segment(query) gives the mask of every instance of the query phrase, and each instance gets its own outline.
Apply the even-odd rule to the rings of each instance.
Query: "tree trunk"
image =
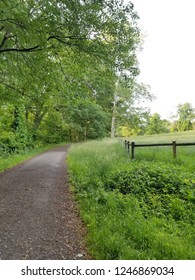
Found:
[[[112,114],[111,129],[111,138],[114,138],[115,136],[116,122],[116,118],[117,108],[116,108],[118,96],[118,85],[119,81],[117,80],[115,84],[115,91],[114,95],[113,108]]]
[[[111,138],[114,138],[115,136],[115,121],[116,119],[115,114],[116,106],[114,103],[113,107],[113,111],[111,125]]]

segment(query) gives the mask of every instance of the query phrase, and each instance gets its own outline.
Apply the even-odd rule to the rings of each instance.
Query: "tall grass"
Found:
[[[107,178],[111,171],[117,167],[123,166],[128,160],[128,156],[125,151],[123,147],[116,142],[109,139],[110,140],[98,141],[91,141],[84,144],[73,144],[70,150],[69,155],[69,163],[77,163],[70,166],[73,173],[74,170],[75,177],[75,181],[77,177],[80,183],[86,183],[90,185],[94,184],[99,186],[103,182],[105,178]]]
[[[74,188],[76,198],[80,206],[81,215],[88,228],[88,245],[93,258],[96,259],[195,259],[195,211],[194,205],[195,201],[194,193],[192,187],[195,182],[194,177],[194,166],[195,168],[193,149],[189,152],[186,148],[180,148],[179,158],[173,161],[171,151],[166,148],[141,148],[136,150],[136,159],[132,161],[125,150],[124,145],[112,140],[102,140],[73,145],[69,152],[68,161],[71,183]],[[180,181],[174,183],[173,188],[180,182],[187,187],[186,191],[181,187],[181,193],[184,192],[187,200],[180,197],[176,194],[172,194],[166,193],[161,196],[158,192],[137,192],[136,187],[134,192],[123,194],[117,186],[123,188],[125,178],[119,173],[125,170],[140,170],[144,170],[145,166],[151,171],[161,168],[162,180],[164,179],[163,172],[167,173],[169,185],[172,183],[172,169],[174,170],[176,179],[178,173]],[[149,178],[149,173],[143,173],[143,177],[140,180],[134,179],[135,183],[143,187],[147,186],[148,180],[155,181],[155,178]],[[112,185],[113,178],[117,178],[116,188],[111,190],[107,187]],[[141,181],[145,179],[145,186]]]

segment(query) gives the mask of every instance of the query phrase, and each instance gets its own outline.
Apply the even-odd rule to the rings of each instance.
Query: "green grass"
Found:
[[[133,136],[129,138],[124,138],[131,142],[136,141],[134,142],[145,143],[170,143],[173,141],[181,142],[195,142],[195,130],[190,130],[192,131],[181,132],[167,133],[163,134],[151,135],[137,136]]]
[[[187,171],[195,171],[195,146],[177,147],[177,157],[175,160],[172,155],[172,146],[168,147],[135,147],[135,161],[139,161],[144,159],[148,161],[170,163],[175,164],[180,166]],[[172,143],[172,141],[177,141],[175,142],[180,143],[195,142],[195,131],[187,131],[185,132],[179,132],[155,135],[147,136],[140,136],[129,138],[124,138],[130,142],[134,142],[137,144],[162,143]]]
[[[57,145],[48,145],[46,146],[38,147],[34,149],[32,149],[22,152],[18,154],[10,154],[12,155],[4,154],[0,154],[0,172],[1,172],[14,166],[20,163],[21,163],[26,160],[31,158],[48,149],[55,147]],[[61,143],[60,145],[62,145]]]
[[[195,147],[178,147],[179,153],[177,159],[172,159],[172,151],[168,148],[141,148],[136,150],[136,160],[131,160],[126,151],[123,144],[106,138],[105,140],[72,145],[68,158],[69,171],[76,198],[78,200],[82,218],[87,226],[88,230],[87,242],[93,259],[195,259]],[[192,132],[188,133],[177,133],[173,140],[188,142],[192,142]],[[149,137],[142,136],[135,139],[143,143],[161,141],[161,135]]]

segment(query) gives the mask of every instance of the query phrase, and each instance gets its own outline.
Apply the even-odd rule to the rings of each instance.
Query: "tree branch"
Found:
[[[86,37],[72,36],[65,36],[62,38],[58,36],[54,35],[52,35],[48,37],[47,41],[49,41],[51,39],[55,39],[63,43],[68,43],[64,41],[64,39],[79,40],[88,40],[88,38]]]
[[[19,52],[29,52],[41,50],[39,45],[36,45],[38,46],[27,48],[12,48],[4,49],[0,49],[0,53],[6,52],[10,52],[14,51]],[[2,46],[2,43],[1,44]]]

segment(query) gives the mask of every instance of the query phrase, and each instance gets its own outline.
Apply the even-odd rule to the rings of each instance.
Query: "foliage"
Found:
[[[138,103],[146,101],[152,101],[154,97],[150,94],[150,90],[149,86],[142,84],[137,83],[136,79],[130,82],[126,79],[120,78],[118,82],[117,90],[115,90],[115,102],[113,108],[113,113],[116,119],[115,122],[115,136],[127,136],[140,134],[144,134],[147,124],[148,124],[149,114],[148,108],[142,107]]]
[[[105,136],[107,131],[106,132],[107,117],[106,113],[103,111],[102,107],[97,104],[94,102],[87,100],[79,100],[79,99],[72,105],[71,110],[69,116],[70,120],[68,121],[71,138],[71,141],[81,141],[89,139],[101,138]]]
[[[156,113],[151,116],[150,115],[149,122],[149,123],[147,127],[146,126],[146,131],[145,133],[150,135],[154,134],[158,134],[166,132],[168,132],[168,130],[166,126],[166,122],[165,120],[161,120],[160,114]]]
[[[129,82],[123,88],[128,87],[133,81],[138,72],[136,53],[140,39],[140,34],[136,21],[138,17],[131,2],[125,4],[123,0],[117,1],[80,1],[59,0],[54,3],[43,0],[17,1],[0,1],[0,24],[0,109],[2,113],[0,123],[0,129],[3,134],[2,147],[5,151],[18,150],[31,146],[36,142],[55,143],[64,140],[79,140],[103,137],[110,127],[116,70],[120,72],[121,77]],[[86,127],[86,121],[90,114],[90,121]],[[19,147],[15,147],[16,142],[19,143]],[[91,115],[94,110],[94,117]]]
[[[44,116],[43,120],[37,130],[37,137],[40,143],[50,144],[55,143],[69,142],[70,138],[69,140],[68,126],[64,119],[63,120],[62,114],[60,114],[56,111],[54,110]]]
[[[142,207],[146,207],[147,214],[152,213],[155,215],[168,215],[177,220],[183,220],[191,222],[195,217],[193,215],[195,208],[195,189],[194,191],[195,179],[191,174],[187,174],[181,171],[180,169],[170,165],[165,165],[155,166],[152,164],[143,163],[133,167],[120,170],[113,174],[107,184],[108,189],[113,190],[117,190],[123,194],[133,194],[142,203]]]
[[[145,134],[146,131],[149,123],[149,119],[150,115],[148,110],[145,108],[136,107],[132,108],[132,106],[130,110],[128,113],[127,122],[122,125],[118,127],[117,134],[117,136],[122,137],[128,137],[132,136],[141,135]]]
[[[34,147],[33,142],[30,133],[28,134],[26,125],[25,121],[25,117],[23,113],[23,105],[12,106],[4,104],[1,109],[2,115],[1,114],[0,136],[0,150],[2,153],[6,153],[10,154],[14,152],[17,153],[22,150],[24,150]]]
[[[190,103],[185,103],[183,104],[179,104],[177,108],[178,109],[177,111],[179,118],[177,122],[177,127],[178,131],[184,131],[191,130],[193,128],[192,123],[195,117],[195,113],[194,109]]]

